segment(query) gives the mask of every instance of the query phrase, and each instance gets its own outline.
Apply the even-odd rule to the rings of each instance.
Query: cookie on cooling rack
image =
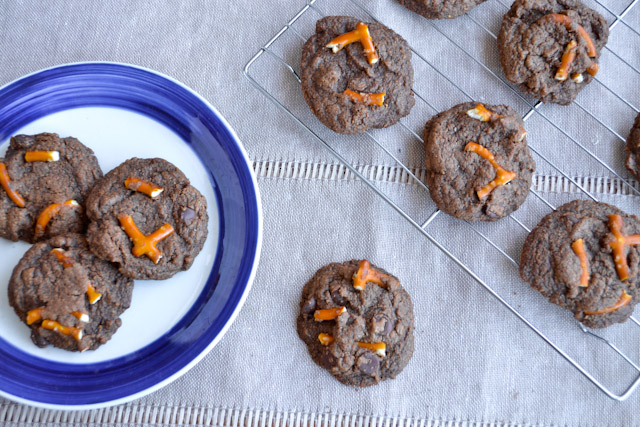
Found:
[[[309,38],[302,48],[301,71],[301,86],[304,97],[311,110],[323,124],[336,132],[346,134],[359,134],[371,128],[384,128],[394,124],[409,113],[415,102],[412,91],[413,79],[413,68],[411,62],[411,51],[406,41],[392,30],[378,23],[367,24],[347,16],[329,16],[317,21],[315,34]]]
[[[450,19],[458,17],[466,13],[486,0],[398,0],[400,4],[401,4],[410,10],[423,16],[429,19]]]
[[[100,260],[90,252],[85,237],[76,233],[57,236],[45,242],[37,243],[28,250],[15,268],[10,280],[8,290],[10,304],[23,322],[30,327],[32,341],[40,347],[53,346],[71,351],[93,350],[108,341],[122,323],[119,317],[130,305],[134,281],[121,275],[113,264]]]
[[[640,180],[640,114],[638,114],[628,137],[625,151],[627,152],[626,162],[626,166],[630,173],[638,180]]]
[[[12,137],[4,159],[0,159],[0,236],[14,241],[23,240],[32,243],[66,232],[84,232],[87,222],[83,207],[86,196],[97,180],[102,177],[102,172],[93,151],[73,137],[60,138],[57,134],[42,133],[35,135],[19,135]]]
[[[609,28],[607,22],[601,15],[585,6],[578,0],[516,0],[503,19],[502,25],[498,38],[498,43],[501,66],[508,80],[519,85],[522,91],[544,102],[550,102],[566,105],[570,104],[584,87],[592,81],[598,70],[598,59],[608,39]]]
[[[116,263],[123,274],[134,279],[166,279],[181,271],[189,269],[206,241],[208,217],[206,200],[179,169],[169,162],[160,158],[148,159],[131,158],[104,176],[92,190],[87,200],[87,214],[90,220],[87,235],[91,250],[102,259]]]
[[[535,165],[528,148],[524,124],[520,116],[510,107],[502,105],[495,106],[464,102],[436,115],[427,122],[424,131],[424,145],[426,154],[427,182],[432,199],[442,211],[457,218],[473,221],[495,221],[515,211],[524,201],[528,194]]]
[[[297,324],[298,335],[306,344],[313,360],[328,371],[344,384],[361,387],[374,385],[383,380],[396,377],[411,359],[414,348],[414,316],[411,298],[396,278],[365,260],[359,261],[353,260],[342,263],[333,263],[321,268],[304,287]]]
[[[576,319],[591,328],[601,328],[626,321],[632,313],[640,298],[639,284],[640,280],[640,221],[636,216],[627,214],[615,207],[604,203],[582,200],[576,200],[564,205],[545,217],[527,237],[521,256],[520,274],[523,279],[554,303],[571,311]]]

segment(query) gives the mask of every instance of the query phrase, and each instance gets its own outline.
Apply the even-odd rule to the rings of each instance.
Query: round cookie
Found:
[[[626,166],[630,173],[638,180],[640,180],[640,114],[638,114],[628,137],[625,151],[627,152],[626,157]]]
[[[398,0],[400,4],[401,4],[410,10],[429,19],[450,19],[458,17],[466,13],[486,0]]]
[[[603,328],[612,324],[626,321],[633,312],[634,307],[640,299],[639,289],[640,249],[634,239],[640,244],[640,221],[636,216],[627,214],[612,205],[583,200],[576,200],[562,206],[544,218],[527,237],[521,256],[520,273],[522,278],[552,302],[573,312],[575,318],[590,328]],[[633,235],[617,253],[612,246],[620,237]],[[621,231],[617,237],[616,226]]]
[[[56,235],[68,232],[84,232],[87,222],[83,207],[86,196],[97,180],[102,177],[102,172],[93,151],[72,137],[60,138],[57,134],[43,133],[36,135],[19,135],[12,137],[4,159],[0,159],[0,180],[3,184],[0,188],[0,236],[13,241],[22,240],[32,243],[44,240]],[[41,226],[36,227],[39,217]]]
[[[511,107],[476,104],[471,102],[457,105],[436,115],[426,123],[424,131],[424,144],[426,155],[426,181],[432,198],[441,211],[457,218],[473,221],[495,221],[515,211],[524,201],[528,194],[535,165],[527,146],[523,120]]]
[[[131,158],[105,175],[92,190],[87,200],[87,214],[91,222],[87,232],[90,248],[98,257],[117,264],[122,274],[135,279],[166,279],[181,271],[188,269],[203,246],[207,236],[208,217],[206,200],[190,183],[183,173],[168,161],[159,158],[149,159]],[[157,237],[152,243],[146,236]]]
[[[498,39],[498,46],[502,68],[508,80],[518,85],[522,91],[544,102],[550,102],[566,105],[570,104],[584,87],[593,80],[598,68],[598,59],[608,39],[609,29],[607,22],[601,15],[585,6],[578,0],[516,0],[504,17]],[[564,58],[569,67],[561,67]]]
[[[398,279],[364,260],[360,261],[354,260],[342,263],[332,263],[320,269],[304,287],[297,324],[297,330],[300,337],[306,344],[314,361],[333,375],[344,384],[362,387],[376,384],[382,380],[396,377],[408,363],[413,353],[414,345],[414,316],[411,298],[399,283]],[[356,289],[355,285],[360,286],[363,290]],[[358,276],[361,280],[356,280],[353,276]],[[326,320],[317,321],[316,317]]]
[[[413,84],[413,68],[411,62],[411,51],[406,41],[390,29],[378,23],[364,25],[354,18],[342,16],[331,16],[320,19],[316,25],[316,33],[307,40],[302,49],[301,68],[301,86],[304,97],[313,112],[323,124],[338,133],[351,134],[361,133],[371,128],[385,128],[395,123],[401,118],[408,115],[415,102],[411,89]],[[347,33],[362,40],[368,32],[372,41],[375,53],[366,53],[362,42],[351,42],[340,49],[327,47],[333,40]],[[384,93],[382,105],[378,105],[382,94]]]
[[[108,341],[122,323],[119,317],[130,305],[134,281],[121,275],[113,265],[97,258],[89,250],[85,237],[78,234],[64,234],[34,245],[27,251],[13,271],[8,288],[10,304],[22,321],[28,324],[31,330],[31,339],[39,347],[53,346],[71,351],[93,350]]]

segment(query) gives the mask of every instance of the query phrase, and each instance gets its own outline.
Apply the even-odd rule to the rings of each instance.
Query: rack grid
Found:
[[[302,9],[255,54],[245,66],[244,74],[257,89],[326,149],[354,175],[360,179],[448,257],[468,274],[590,381],[612,399],[622,401],[628,398],[640,384],[640,366],[631,355],[605,333],[591,330],[570,318],[565,322],[577,324],[579,333],[607,347],[610,355],[620,358],[628,368],[630,378],[620,394],[612,391],[612,387],[604,384],[607,375],[598,375],[593,366],[586,368],[587,361],[578,361],[579,357],[567,351],[529,318],[537,316],[524,315],[517,301],[508,302],[504,290],[497,290],[475,272],[472,266],[435,236],[443,230],[443,225],[433,226],[436,219],[446,217],[436,207],[425,217],[420,218],[418,213],[410,213],[385,192],[352,161],[353,153],[346,153],[340,136],[323,129],[311,115],[297,104],[302,97],[299,91],[300,76],[287,52],[299,52],[306,38],[295,24],[310,18],[312,22],[328,14],[324,10],[341,11],[347,8],[352,16],[357,13],[370,22],[381,22],[356,0],[328,5],[333,0],[308,0]],[[481,59],[443,28],[445,24],[420,18],[421,23],[425,24],[447,44],[447,49],[457,52],[495,81],[500,89],[510,94],[518,102],[525,123],[534,117],[567,139],[582,156],[600,167],[608,176],[597,179],[580,179],[564,171],[553,157],[530,143],[529,147],[540,165],[540,160],[570,186],[585,197],[598,201],[593,189],[606,188],[609,194],[620,194],[640,196],[640,189],[627,173],[616,172],[623,169],[619,157],[605,162],[599,154],[597,144],[590,147],[554,119],[555,111],[546,112],[541,102],[535,102],[506,80],[503,74],[492,69],[492,61]],[[448,223],[452,228],[464,228],[502,256],[508,265],[517,272],[519,246],[502,242],[505,230],[496,234],[495,226],[454,220]],[[428,189],[414,167],[407,166],[377,131],[368,131],[363,136],[368,147],[374,147],[392,160],[391,169],[395,169],[425,192],[428,201]],[[446,66],[436,64],[413,47],[414,65],[426,67],[437,78],[459,91],[466,102],[477,99],[462,86],[460,74],[453,77],[445,70]],[[598,0],[594,0],[597,6],[611,16],[610,31],[620,24],[635,37],[640,38],[640,33],[624,19],[640,0],[633,0],[618,13]],[[602,132],[624,144],[625,138],[617,130],[580,102],[575,100],[572,105],[596,123]],[[610,87],[599,75],[591,85],[599,85],[604,92],[635,116],[640,110],[622,94]],[[536,212],[536,223],[541,217],[541,206],[547,212],[556,207],[532,187],[531,195],[525,204],[540,204],[529,211]],[[474,12],[457,19],[468,21],[495,42],[496,34]],[[421,146],[424,141],[405,117],[395,126]],[[606,45],[606,54],[640,76],[640,70],[628,59]],[[433,105],[430,99],[414,86],[413,95],[432,115],[444,109]],[[523,219],[516,216],[518,210],[503,221],[508,221],[524,236],[531,231]],[[624,328],[636,328],[636,333],[640,332],[640,321],[632,316]],[[278,97],[273,85],[279,85],[278,93],[282,87],[292,88],[293,94]],[[511,7],[500,0],[495,0],[503,15]],[[567,318],[566,313],[559,313],[557,318]],[[281,49],[278,43],[282,43],[286,48]],[[545,324],[540,319],[535,322]]]

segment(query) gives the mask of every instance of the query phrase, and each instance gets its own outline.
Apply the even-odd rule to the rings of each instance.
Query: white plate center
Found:
[[[113,108],[89,107],[62,111],[37,120],[20,129],[16,134],[58,133],[61,137],[74,136],[94,151],[105,174],[126,160],[133,157],[147,158],[158,157],[168,160],[185,173],[192,185],[200,191],[207,200],[209,217],[208,236],[203,249],[189,270],[177,274],[170,279],[161,281],[135,281],[131,306],[121,317],[123,324],[110,341],[93,351],[78,353],[69,352],[49,347],[41,349],[31,342],[29,328],[19,320],[8,302],[7,287],[13,269],[30,245],[23,242],[14,243],[0,238],[0,324],[0,337],[29,354],[49,360],[70,363],[92,363],[120,357],[140,349],[156,340],[177,324],[193,305],[200,294],[210,273],[216,255],[219,233],[218,208],[208,172],[195,154],[181,138],[170,129],[150,118],[130,111]],[[0,157],[4,155],[8,145],[8,140],[0,142]]]

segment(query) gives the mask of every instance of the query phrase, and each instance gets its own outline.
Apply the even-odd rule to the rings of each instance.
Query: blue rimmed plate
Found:
[[[0,365],[0,395],[19,402],[45,407],[69,409],[86,409],[122,403],[142,396],[160,388],[183,374],[209,352],[231,325],[247,296],[257,267],[261,243],[261,207],[256,183],[247,157],[236,135],[221,115],[201,97],[175,80],[146,69],[118,63],[78,63],[42,70],[0,88],[0,158],[6,149],[9,136],[21,133],[55,132],[63,136],[74,136],[94,150],[105,173],[130,157],[162,157],[177,165],[208,200],[209,235],[202,251],[190,269],[164,281],[136,281],[131,308],[122,315],[123,325],[110,341],[95,351],[72,353],[52,348],[39,349],[30,341],[28,328],[18,320],[7,300],[7,286],[13,267],[30,245],[0,240]]]

